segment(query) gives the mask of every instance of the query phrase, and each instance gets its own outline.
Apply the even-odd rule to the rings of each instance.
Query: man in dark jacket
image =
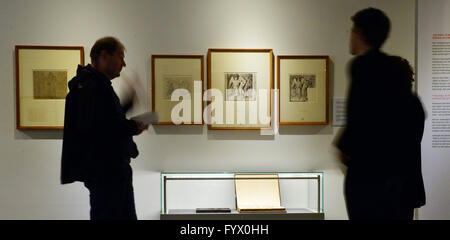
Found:
[[[83,182],[90,192],[91,219],[137,219],[136,215],[132,182],[132,170],[130,164],[130,158],[137,158],[138,150],[132,138],[133,135],[138,135],[148,127],[139,122],[126,119],[125,113],[121,106],[118,98],[111,85],[111,80],[119,76],[122,68],[126,66],[124,59],[124,45],[112,37],[105,37],[97,41],[92,48],[90,55],[92,64],[85,67],[79,66],[77,70],[77,74],[69,83],[69,92],[66,98],[61,173],[61,183],[65,184],[77,181]]]
[[[424,126],[425,114],[420,101],[417,96],[412,93],[412,86],[413,72],[408,62],[400,57],[389,56],[379,50],[387,38],[390,27],[390,21],[383,12],[377,9],[369,8],[356,13],[352,18],[354,24],[351,35],[351,54],[358,56],[353,59],[350,67],[351,83],[348,96],[347,117],[347,126],[335,143],[341,152],[341,159],[348,167],[345,182],[345,195],[349,219],[413,219],[414,208],[425,205],[425,193],[421,170],[421,142]]]

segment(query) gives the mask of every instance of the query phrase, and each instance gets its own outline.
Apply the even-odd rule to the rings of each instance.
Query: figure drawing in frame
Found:
[[[164,99],[167,100],[171,100],[172,93],[177,89],[185,89],[189,92],[192,93],[193,89],[193,83],[192,76],[178,75],[168,75],[164,76]]]
[[[234,73],[225,73],[226,93],[226,101],[256,101],[256,73]]]
[[[316,87],[316,75],[310,74],[290,74],[290,102],[310,102],[313,100],[309,94],[311,93],[307,93]]]
[[[65,99],[68,92],[67,83],[67,70],[33,70],[33,95],[34,99]]]

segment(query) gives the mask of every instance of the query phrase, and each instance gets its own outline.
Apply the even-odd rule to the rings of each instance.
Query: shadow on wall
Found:
[[[15,129],[15,139],[18,140],[62,140],[63,138],[63,130],[19,130]]]
[[[207,135],[208,140],[267,140],[275,140],[275,136],[273,135],[261,135],[261,131],[259,130],[208,130]]]
[[[328,125],[319,125],[315,126],[301,125],[283,125],[279,127],[279,134],[282,135],[331,135],[333,134],[333,130],[332,126]]]
[[[204,126],[202,125],[173,125],[152,125],[152,126],[154,130],[155,134],[160,135],[203,135],[204,130]]]

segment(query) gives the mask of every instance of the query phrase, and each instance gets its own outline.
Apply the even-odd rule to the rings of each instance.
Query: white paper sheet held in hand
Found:
[[[152,112],[148,112],[132,117],[131,120],[143,122],[142,123],[145,125],[153,124],[158,122],[158,116],[157,112],[154,112],[150,111]]]

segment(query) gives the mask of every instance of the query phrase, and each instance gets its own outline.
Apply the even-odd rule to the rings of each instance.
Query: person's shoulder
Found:
[[[393,71],[397,73],[399,75],[396,77],[404,78],[404,80],[410,82],[414,81],[414,72],[412,67],[408,60],[404,58],[399,56],[391,55],[392,56],[388,56],[388,61],[387,61]]]
[[[108,89],[108,85],[106,80],[102,79],[102,76],[100,76],[96,69],[95,69],[90,65],[86,65],[88,66],[80,66],[78,67],[76,76],[69,83],[69,87],[71,90],[74,89],[80,90],[84,92],[94,92],[105,91]]]
[[[371,50],[367,53],[356,57],[352,60],[352,66],[363,67],[367,65],[372,65],[388,67],[388,66],[392,66],[396,68],[405,69],[403,70],[409,69],[410,65],[408,61],[402,57],[393,55],[389,55],[385,53],[380,50]]]
[[[80,66],[79,64],[77,71],[76,76],[75,76],[79,84],[86,85],[90,85],[94,82],[91,80],[95,79],[95,73],[90,65],[84,66]]]
[[[402,69],[408,69],[408,71],[411,67],[409,61],[402,57],[393,55],[389,55],[391,56],[387,56],[389,60],[389,63],[398,67]]]
[[[371,49],[373,50],[369,50],[365,53],[357,56],[352,59],[351,64],[356,66],[361,65],[368,64],[386,55],[378,50]]]
[[[68,82],[68,86],[71,92],[75,90],[79,90],[84,89],[88,86],[89,86],[90,81],[88,80],[92,77],[87,69],[87,66],[78,65],[76,73],[76,75]]]
[[[93,67],[89,64],[85,66],[83,66],[79,65],[77,71],[76,76],[77,78],[82,79],[93,78],[95,75]]]
[[[364,69],[369,66],[370,66],[372,61],[370,56],[364,55],[360,55],[355,57],[350,61],[350,69],[352,72],[355,71]]]

